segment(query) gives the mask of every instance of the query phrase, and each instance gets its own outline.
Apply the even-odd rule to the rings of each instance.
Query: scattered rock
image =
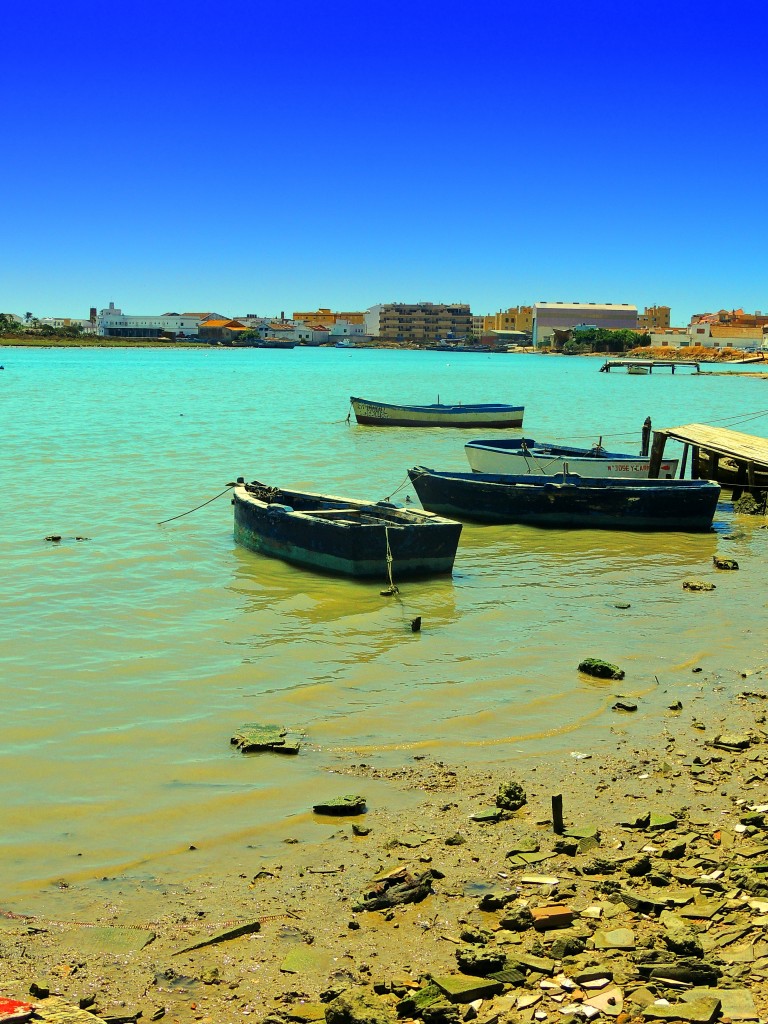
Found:
[[[459,968],[466,974],[477,975],[484,977],[502,968],[506,961],[506,954],[503,949],[484,946],[468,945],[456,949],[456,957]]]
[[[714,584],[700,579],[687,579],[683,581],[682,586],[684,590],[694,592],[707,592],[712,591],[717,588]]]
[[[533,926],[534,920],[532,912],[528,906],[522,905],[508,908],[502,917],[499,922],[500,926],[505,929],[511,931],[524,931]]]
[[[627,712],[637,712],[638,706],[636,702],[626,699],[619,699],[612,707],[612,709]]]
[[[407,868],[399,868],[375,880],[374,886],[363,895],[362,902],[353,909],[370,911],[384,909],[408,903],[420,902],[433,892],[432,881],[438,875],[432,868],[414,877]]]
[[[734,559],[726,558],[715,555],[713,558],[713,564],[716,569],[721,570],[738,570],[739,568],[738,562]]]

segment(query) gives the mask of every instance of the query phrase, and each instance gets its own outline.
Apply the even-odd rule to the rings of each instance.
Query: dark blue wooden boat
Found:
[[[303,567],[355,577],[373,577],[384,580],[451,572],[462,526],[421,509],[404,509],[387,502],[370,502],[310,492],[273,488],[255,481],[251,483],[239,482],[233,493],[235,540],[247,548]]]
[[[543,478],[530,475],[499,475],[453,472],[437,472],[422,466],[409,470],[409,477],[424,508],[443,515],[487,523],[522,523],[540,526],[603,528],[637,530],[706,531],[711,528],[720,492],[719,484],[703,480],[686,480],[591,478],[570,474]]]

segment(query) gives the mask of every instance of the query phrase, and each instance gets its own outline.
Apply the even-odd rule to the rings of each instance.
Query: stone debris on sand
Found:
[[[419,756],[394,769],[348,763],[333,770],[355,779],[387,780],[419,801],[417,812],[390,811],[372,800],[363,830],[347,820],[315,822],[329,833],[321,842],[286,846],[280,860],[268,860],[250,844],[230,872],[182,880],[101,879],[100,890],[71,882],[56,890],[61,920],[48,920],[12,907],[0,914],[0,996],[31,1002],[40,1021],[147,1021],[282,1024],[394,1024],[397,1020],[439,1024],[568,1024],[678,1020],[692,1024],[768,1020],[768,739],[765,694],[757,685],[728,697],[730,717],[696,726],[689,693],[672,733],[665,730],[654,749],[598,750],[578,761],[567,753],[516,771],[456,768]],[[552,793],[563,793],[564,828],[555,834],[550,807]],[[84,907],[90,905],[93,926],[85,941]],[[662,694],[660,716],[668,723],[670,696]],[[640,716],[627,717],[627,728],[640,728]]]

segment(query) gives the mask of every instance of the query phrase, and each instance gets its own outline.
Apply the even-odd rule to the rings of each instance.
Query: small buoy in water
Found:
[[[422,620],[421,616],[418,616],[411,620],[411,629],[413,633],[420,632]]]

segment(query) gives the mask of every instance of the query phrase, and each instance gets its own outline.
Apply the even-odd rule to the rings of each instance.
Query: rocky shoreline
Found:
[[[505,770],[474,771],[417,755],[395,770],[351,762],[335,768],[338,793],[365,794],[365,779],[376,778],[421,795],[417,812],[404,815],[377,806],[350,817],[321,817],[329,832],[319,844],[301,844],[286,836],[280,860],[264,862],[254,874],[221,872],[209,877],[145,882],[117,879],[82,887],[61,880],[53,907],[60,920],[29,917],[11,905],[0,914],[0,997],[31,1002],[35,1020],[108,1022],[159,1020],[229,1022],[251,1017],[269,1024],[385,1024],[399,1020],[439,1024],[515,1022],[533,1024],[676,1019],[691,1022],[768,1019],[768,696],[761,669],[723,695],[723,719],[705,722],[671,699],[654,747],[621,754],[570,754]],[[552,797],[562,796],[564,828],[554,832]],[[632,713],[621,713],[625,747],[633,747]]]

